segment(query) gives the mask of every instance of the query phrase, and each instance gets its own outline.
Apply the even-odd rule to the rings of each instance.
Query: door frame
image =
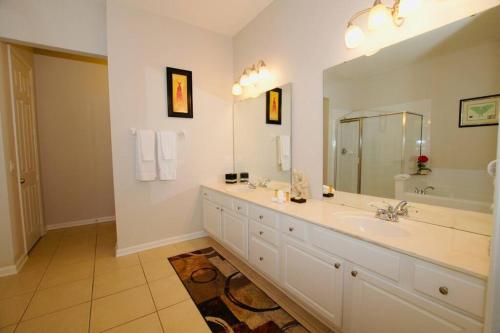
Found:
[[[18,136],[16,122],[16,106],[14,94],[13,63],[13,58],[14,56],[22,63],[31,69],[30,78],[31,92],[32,90],[31,99],[31,105],[34,111],[35,117],[35,121],[36,123],[36,112],[34,82],[33,72],[35,68],[26,63],[11,44],[7,44],[7,51],[10,92],[12,119],[12,125],[13,127],[16,162],[17,184],[17,188],[19,200],[21,223],[23,235],[24,253],[28,253],[28,249],[27,240],[24,211],[21,185],[19,181],[20,172]],[[40,235],[42,236],[46,233],[43,212],[42,195],[41,188],[39,152],[37,127],[35,123],[35,133],[34,137],[35,141],[35,151],[38,174],[37,178],[38,186],[38,195],[41,214],[40,219]]]
[[[340,119],[337,123],[335,137],[336,143],[335,147],[334,162],[334,168],[335,172],[334,179],[334,187],[337,188],[337,182],[338,176],[337,178],[338,164],[338,151],[340,139],[340,128],[342,124],[354,122],[358,122],[358,159],[357,182],[357,193],[355,194],[360,194],[361,188],[361,176],[362,168],[361,170],[362,160],[362,148],[363,144],[362,140],[363,130],[363,118],[362,117],[358,118],[352,118]]]

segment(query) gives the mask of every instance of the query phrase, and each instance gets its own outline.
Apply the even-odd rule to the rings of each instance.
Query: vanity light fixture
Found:
[[[263,60],[259,60],[258,62],[250,67],[246,68],[245,69],[237,82],[233,84],[232,91],[233,95],[238,96],[242,94],[244,88],[254,86],[259,83],[259,81],[266,79],[270,76],[270,72],[267,66]],[[251,91],[256,92],[256,88]]]
[[[242,87],[239,82],[237,82],[233,84],[232,90],[232,94],[236,96],[238,96],[242,94]]]
[[[356,19],[365,14],[368,14],[368,29],[371,31],[380,31],[385,29],[392,24],[397,27],[401,26],[409,15],[420,7],[422,0],[393,0],[393,5],[389,7],[384,4],[381,0],[375,0],[372,7],[362,10],[353,15],[349,21],[345,33],[345,44],[347,48],[352,49],[361,45],[364,40],[364,32],[359,26],[354,23]]]

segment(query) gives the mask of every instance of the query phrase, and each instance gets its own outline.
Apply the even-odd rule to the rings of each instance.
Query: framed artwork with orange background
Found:
[[[266,92],[266,123],[271,124],[282,125],[282,109],[281,105],[282,99],[282,88],[275,88]]]
[[[192,72],[187,70],[172,68],[168,66],[166,70],[167,80],[168,112],[168,116],[170,117],[193,118],[192,86]]]

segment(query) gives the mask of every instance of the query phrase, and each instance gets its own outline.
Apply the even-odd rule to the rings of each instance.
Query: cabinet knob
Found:
[[[358,275],[358,272],[356,271],[352,271],[351,274],[354,278],[355,277]]]
[[[294,227],[290,227],[287,229],[291,232],[295,231],[294,230]]]
[[[263,231],[259,231],[259,235],[263,235],[265,233]]]
[[[259,219],[262,220],[264,216],[262,214],[261,216],[260,214]]]
[[[341,264],[339,263],[335,263],[334,266],[337,270],[338,269],[341,267]]]
[[[224,211],[224,209],[222,208],[219,210]]]
[[[220,210],[220,207],[216,207],[217,210]]]
[[[448,288],[443,286],[439,288],[439,292],[443,295],[447,295],[448,293]]]
[[[262,261],[265,259],[263,257],[259,257],[259,260]]]
[[[209,195],[207,193],[203,193],[204,197],[205,196]]]
[[[239,206],[237,206],[237,210],[241,210],[241,207]]]

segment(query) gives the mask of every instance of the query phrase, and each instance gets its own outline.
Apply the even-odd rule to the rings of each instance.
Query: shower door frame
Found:
[[[335,139],[337,143],[339,143],[340,126],[342,123],[355,122],[355,121],[359,122],[359,134],[358,157],[358,171],[357,194],[361,194],[362,166],[363,128],[363,120],[369,118],[381,117],[402,114],[403,117],[401,125],[402,129],[402,139],[401,166],[401,170],[404,170],[405,166],[405,162],[406,130],[407,115],[410,114],[421,117],[420,130],[420,140],[422,141],[423,132],[423,124],[424,116],[413,112],[405,111],[400,112],[393,112],[370,116],[366,116],[340,119],[337,123],[337,129],[335,135]],[[338,144],[336,143],[335,148],[335,152],[334,171],[335,169],[334,185],[336,188],[337,182],[337,162]],[[419,149],[421,155],[422,149],[422,142],[421,141]]]

